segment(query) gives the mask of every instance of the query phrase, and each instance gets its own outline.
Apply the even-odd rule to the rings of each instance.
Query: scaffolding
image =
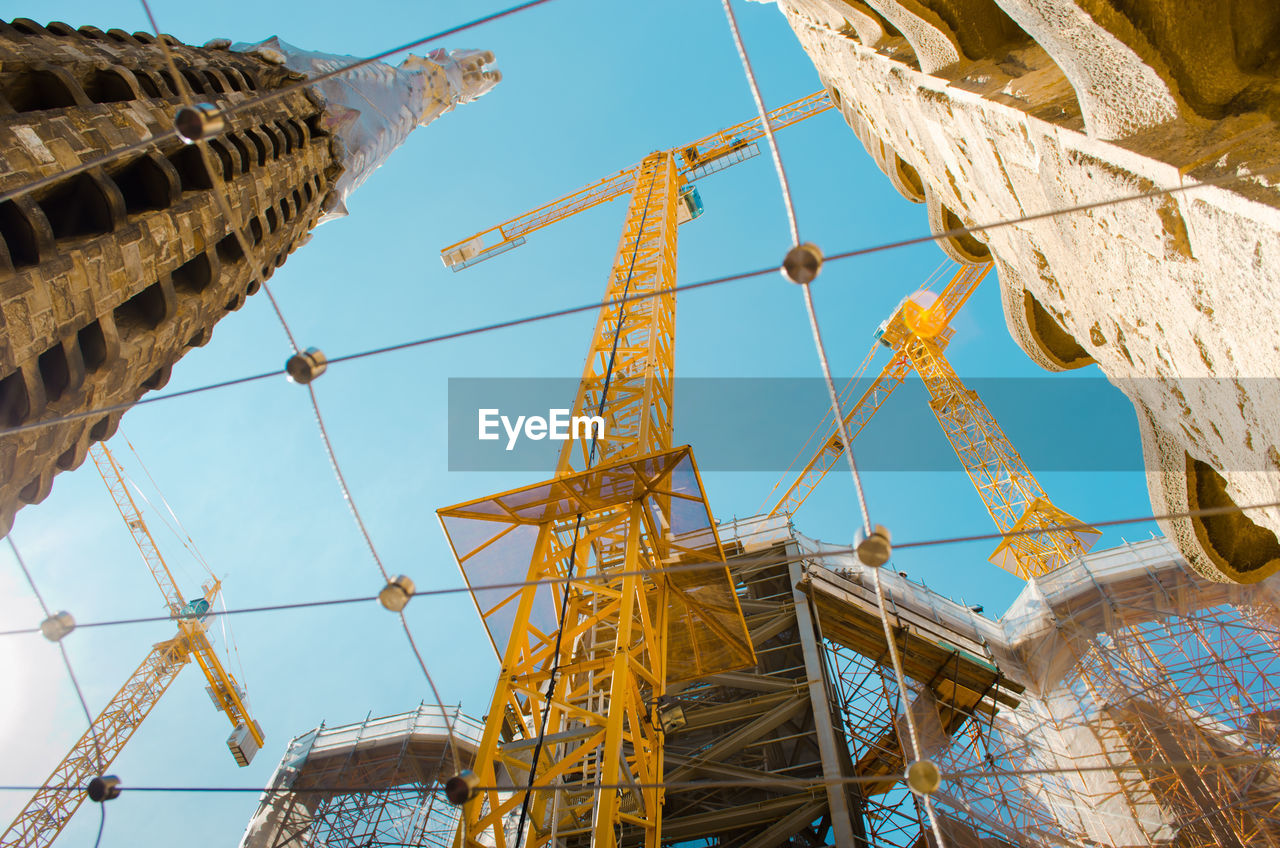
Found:
[[[1249,587],[1208,582],[1187,566],[1170,542],[1155,539],[1084,556],[1032,581],[1000,621],[992,621],[888,570],[882,574],[899,650],[917,661],[906,669],[922,750],[948,776],[934,798],[948,845],[1280,846],[1280,662],[1276,580]],[[806,589],[819,613],[829,673],[857,774],[901,773],[903,754],[896,730],[903,714],[871,628],[860,627],[870,575],[849,556],[826,554],[823,545],[801,538],[801,549],[818,556],[805,567]],[[909,793],[887,779],[884,784],[863,784],[866,845],[906,846],[932,842]],[[951,688],[970,689],[961,672],[965,663],[988,667],[1000,681],[995,698],[969,706],[946,696]],[[927,658],[937,646],[961,652],[941,677],[930,676]]]
[[[848,554],[796,534],[785,515],[719,523],[717,531],[750,641],[753,665],[694,676],[668,688],[652,710],[665,735],[663,844],[705,844],[723,848],[773,848],[823,845],[927,848],[936,844],[918,800],[901,781],[905,763],[922,756],[936,761],[945,778],[933,798],[946,848],[1280,846],[1280,577],[1251,586],[1210,583],[1186,565],[1172,544],[1162,538],[1091,553],[1031,581],[1003,617],[990,619],[884,567],[880,573],[890,624],[908,680],[906,704],[899,696],[870,571]],[[457,815],[430,791],[450,770],[439,711],[424,706],[418,712],[305,734],[293,741],[242,847],[450,845]],[[582,800],[582,781],[562,781],[548,791],[550,809],[564,809]],[[456,718],[465,757],[473,755],[481,726]],[[557,848],[590,845],[588,827],[549,837]],[[615,834],[619,845],[641,846],[646,829],[625,821]],[[903,746],[908,709],[918,730],[919,752]]]
[[[330,728],[323,725],[292,739],[240,842],[241,848],[315,848],[388,848],[407,845],[451,847],[458,820],[458,809],[444,801],[440,785],[473,759],[483,725],[460,713],[425,704],[411,712]],[[463,763],[454,763],[454,745]]]

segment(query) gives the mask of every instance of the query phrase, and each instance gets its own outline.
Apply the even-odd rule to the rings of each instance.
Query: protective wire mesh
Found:
[[[1023,778],[1016,786],[1040,805],[1014,805],[959,781],[951,802],[939,794],[945,822],[990,804],[995,809],[983,815],[1013,817],[999,832],[1006,838],[1051,814],[1067,820],[1066,803],[1053,798],[1073,798],[1069,813],[1082,817],[1068,832],[1098,834],[1111,841],[1134,835],[1163,839],[1174,833],[1187,844],[1275,844],[1275,774],[1264,760],[1274,756],[1277,623],[1274,586],[1243,596],[1238,588],[1206,584],[1183,566],[1141,577],[1121,567],[1096,569],[1093,558],[1075,563],[1033,584],[1041,596],[1026,595],[995,628],[970,620],[971,630],[1002,672],[1011,668],[1046,706],[1040,732],[1051,725],[1067,743],[1041,745],[1002,710],[991,716],[985,738],[975,738],[973,749],[984,748],[986,759],[1020,760],[1026,772],[1053,771],[1054,781]],[[923,728],[916,749],[943,751],[928,712],[942,713],[936,695],[922,692],[915,714]],[[966,617],[936,596],[895,587],[952,624]],[[1249,766],[1170,768],[1159,763],[1223,761],[1239,750],[1250,754]],[[1106,801],[1082,810],[1078,801],[1083,791]],[[1092,762],[1106,764],[1095,783],[1083,780]],[[1060,747],[1080,738],[1082,747],[1064,762]],[[969,720],[962,731],[979,734],[977,721]],[[1047,825],[1039,824],[1045,841],[1056,841]],[[954,771],[975,766],[957,757]],[[703,548],[690,544],[685,555],[696,556]],[[1005,636],[1002,641],[987,641],[987,634]],[[961,788],[979,794],[966,800]]]

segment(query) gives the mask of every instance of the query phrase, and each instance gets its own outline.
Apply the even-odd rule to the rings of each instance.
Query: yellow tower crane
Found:
[[[690,182],[755,155],[764,130],[757,119],[649,157],[590,186],[442,250],[442,261],[454,271],[518,246],[535,230],[622,195],[630,195],[625,223],[572,411],[574,418],[603,419],[603,437],[565,442],[553,480],[437,511],[469,586],[526,581],[513,590],[474,589],[473,598],[502,664],[473,771],[450,782],[449,797],[464,802],[460,833],[464,846],[541,846],[574,836],[589,837],[596,848],[613,848],[621,830],[650,848],[661,845],[664,733],[683,719],[663,698],[669,685],[754,664],[754,653],[690,448],[672,446],[677,225],[701,214],[701,200]],[[788,126],[831,108],[823,91],[769,113],[773,129]]]
[[[948,325],[992,266],[988,263],[979,266],[963,265],[939,294],[922,290],[905,299],[877,331],[877,342],[893,350],[889,361],[845,415],[850,440],[855,438],[913,369],[922,379],[932,410],[1000,532],[1007,534],[990,558],[993,563],[1024,579],[1040,576],[1087,552],[1100,534],[1053,504],[977,394],[965,387],[943,354],[954,333]],[[798,477],[773,505],[768,514],[793,514],[844,452],[844,446],[832,427]]]
[[[203,595],[191,601],[184,599],[127,487],[123,471],[105,445],[97,442],[89,451],[166,603],[178,629],[175,637],[154,645],[141,664],[93,721],[92,729],[81,736],[4,833],[0,835],[0,848],[42,848],[53,842],[84,800],[84,793],[65,788],[85,786],[93,777],[101,777],[183,668],[193,657],[204,673],[214,705],[226,714],[234,729],[227,743],[238,765],[247,766],[264,742],[262,731],[245,706],[243,690],[219,660],[208,637],[206,616],[216,599],[222,583],[215,579],[203,586]]]

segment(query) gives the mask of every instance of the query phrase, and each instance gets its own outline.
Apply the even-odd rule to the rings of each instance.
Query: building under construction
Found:
[[[884,568],[880,577],[912,702],[904,704],[897,692],[870,570],[844,549],[830,549],[795,532],[785,516],[723,523],[718,527],[755,653],[756,665],[669,688],[662,706],[666,736],[662,845],[701,844],[739,848],[834,845],[911,847],[936,844],[919,799],[901,781],[906,762],[926,756],[941,766],[943,782],[931,796],[947,846],[1280,846],[1280,631],[1275,580],[1253,587],[1209,582],[1188,567],[1170,542],[1159,538],[1089,554],[1030,582],[1003,617],[989,618]],[[350,846],[431,845],[456,822],[456,809],[441,803],[438,782],[449,775],[447,742],[438,712],[425,719],[418,713],[307,734],[293,741],[270,787],[308,790],[265,794],[244,848],[302,845]],[[561,816],[547,816],[527,838],[562,847],[590,845],[591,821],[567,828]],[[465,719],[455,725],[470,755],[479,735]],[[912,752],[903,721],[911,711],[922,750]],[[640,845],[640,829],[622,825],[619,844]],[[565,805],[581,788],[567,775],[558,794]],[[404,822],[416,822],[418,841],[405,839]]]
[[[846,417],[832,390],[835,426],[802,476],[810,487],[844,455],[857,431],[912,367],[929,386],[931,405],[1003,537],[993,561],[1029,581],[1016,602],[996,620],[892,571],[888,534],[866,515],[857,548],[831,548],[801,536],[790,523],[796,504],[755,519],[717,523],[690,450],[673,441],[677,228],[703,214],[698,179],[753,157],[771,132],[850,101],[834,87],[712,135],[653,154],[613,175],[445,249],[445,264],[457,271],[521,245],[536,230],[623,195],[629,206],[572,412],[607,420],[610,436],[565,444],[551,480],[443,508],[438,513],[502,668],[488,711],[478,722],[431,704],[405,714],[312,731],[292,740],[247,829],[243,847],[456,845],[462,848],[600,848],[697,844],[727,848],[826,846],[1280,846],[1280,606],[1272,566],[1231,571],[1197,568],[1194,554],[1162,538],[1088,554],[1095,532],[1051,504],[990,414],[943,358],[951,319],[985,272],[986,248],[951,244],[967,266],[934,301],[905,301],[879,337],[896,357]],[[271,110],[244,107],[250,123],[196,148],[174,143],[116,171],[89,171],[11,208],[0,224],[12,276],[56,275],[69,239],[116,244],[142,222],[212,211],[219,185],[275,185],[262,216],[276,266],[325,213],[341,212],[342,178],[354,179],[431,111],[359,149],[321,141],[325,111],[298,87]],[[271,273],[252,259],[264,236],[248,224],[221,221],[195,253],[167,256],[146,274],[125,274],[100,312],[80,311],[9,357],[0,409],[11,425],[81,409],[97,353],[129,403],[162,384],[171,364]],[[137,101],[165,120],[182,83],[161,90],[154,39],[14,21],[0,40],[47,58],[74,44],[75,75],[47,60],[25,68],[4,96],[15,114],[79,108],[90,121]],[[265,61],[264,91],[326,76],[332,61],[273,42],[174,49],[226,113],[259,88],[245,72]],[[0,528],[20,503],[40,500],[56,470],[76,466],[119,417],[62,428],[54,448],[12,453]],[[822,266],[820,250],[794,244],[781,269],[805,291]],[[496,82],[485,53],[465,57],[473,93]],[[200,614],[174,589],[171,616],[203,634]],[[53,839],[53,817],[41,806],[20,822]],[[405,577],[387,578],[400,603],[381,602],[398,614],[413,594]],[[83,231],[84,197],[101,199],[102,221]],[[124,73],[101,67],[111,55],[135,59]],[[172,349],[150,357],[140,341],[160,338]],[[101,784],[109,759],[80,769]],[[939,221],[963,218],[930,200]],[[904,777],[926,763],[938,779]],[[439,75],[422,59],[409,72]],[[879,533],[881,556],[863,547]]]

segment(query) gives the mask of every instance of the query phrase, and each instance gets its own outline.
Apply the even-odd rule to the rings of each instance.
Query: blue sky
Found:
[[[457,275],[439,265],[438,249],[642,158],[751,116],[752,102],[718,3],[663,0],[624,4],[561,0],[434,45],[492,49],[506,78],[492,93],[418,132],[352,197],[349,218],[322,226],[270,281],[300,343],[333,356],[598,299],[616,247],[623,211],[621,200],[540,232],[518,250]],[[303,390],[280,378],[148,406],[128,413],[122,426],[224,585],[231,607],[375,594],[382,583],[333,482]],[[410,574],[421,589],[455,587],[462,582],[434,515],[435,508],[536,481],[527,473],[448,473],[445,403],[448,377],[578,377],[595,317],[584,314],[332,367],[314,386],[348,480],[388,570]],[[230,729],[207,699],[199,671],[185,670],[112,768],[127,785],[253,786],[266,782],[288,739],[320,723],[341,724],[413,708],[428,693],[393,615],[369,604],[235,617],[232,622],[251,702],[268,744],[250,768],[237,769],[222,743]],[[159,614],[160,598],[90,462],[57,478],[48,501],[20,512],[13,534],[49,603],[85,621]],[[398,2],[155,3],[161,28],[192,44],[219,36],[251,42],[273,35],[304,48],[363,56],[466,20],[495,4]],[[925,212],[898,197],[837,114],[828,113],[778,135],[804,237],[832,253],[925,232]],[[817,365],[799,290],[773,274],[680,298],[676,371],[696,377],[814,377]],[[0,784],[39,783],[85,727],[54,647],[37,636],[0,638],[0,666],[8,696],[0,700]],[[680,280],[687,282],[777,264],[788,246],[785,216],[766,156],[701,182],[706,215],[681,230]],[[830,264],[813,287],[834,370],[847,376],[864,357],[876,325],[940,263],[942,253],[929,245]],[[257,801],[256,795],[126,794],[110,804],[104,846],[235,844]],[[872,516],[903,540],[988,532],[993,526],[958,464],[952,472],[870,473],[865,480]],[[444,698],[477,715],[485,711],[497,665],[466,595],[415,599],[407,613]],[[267,300],[260,294],[218,325],[210,344],[179,363],[167,391],[281,367],[289,350]],[[736,9],[768,106],[780,105],[819,88],[817,76],[775,7],[741,3]],[[950,359],[964,378],[1042,375],[1007,336],[993,274],[958,318]],[[990,542],[901,553],[893,564],[947,594],[1002,611],[1022,584],[987,563]],[[92,710],[99,709],[170,626],[156,624],[79,631],[66,642]],[[1041,474],[1041,482],[1060,506],[1085,519],[1142,515],[1150,509],[1140,472]],[[9,3],[5,15],[136,30],[148,28],[138,3],[45,0],[25,7]],[[833,543],[851,539],[858,514],[845,474],[826,481],[795,520],[802,532]],[[721,518],[754,514],[778,476],[771,472],[705,474],[711,505]],[[1038,417],[1019,415],[1019,428],[1051,427],[1083,457],[1113,436],[1090,425],[1089,410],[1046,406]],[[0,620],[5,628],[33,625],[41,616],[10,557],[0,563]],[[152,519],[161,545],[193,594],[200,577],[175,541]],[[87,806],[62,836],[62,845],[91,845],[98,818]],[[1104,534],[1102,546],[1148,536],[1149,525]],[[7,823],[26,797],[0,792],[0,819]]]

